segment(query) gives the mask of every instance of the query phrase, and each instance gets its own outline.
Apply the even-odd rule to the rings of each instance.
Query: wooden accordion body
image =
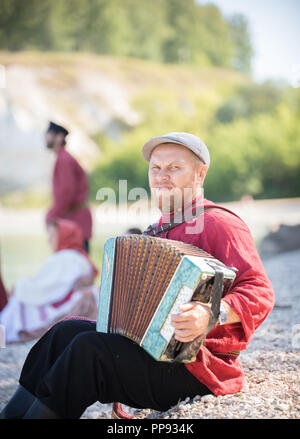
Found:
[[[227,293],[235,278],[234,268],[229,268],[212,256],[197,247],[183,242],[142,235],[128,235],[108,239],[105,244],[103,257],[97,326],[97,331],[101,332],[119,334],[125,336],[139,344],[155,359],[161,361],[169,361],[188,362],[195,361],[196,356],[206,335],[215,324],[218,317],[221,297]],[[174,328],[171,324],[171,314],[179,312],[178,306],[193,300],[211,304],[211,318],[207,332],[202,336],[189,343],[178,342],[174,337]]]

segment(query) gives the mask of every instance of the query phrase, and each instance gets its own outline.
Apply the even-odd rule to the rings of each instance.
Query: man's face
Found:
[[[64,143],[64,137],[62,133],[56,133],[52,131],[47,131],[45,135],[45,140],[47,148],[52,149],[54,149],[63,145]]]
[[[186,147],[172,143],[166,143],[157,146],[152,152],[149,164],[149,183],[151,191],[160,210],[164,212],[172,212],[185,204],[190,202],[195,196],[200,186],[201,188],[208,168]]]
[[[54,132],[48,131],[45,135],[45,141],[47,148],[52,149],[55,144],[55,136]]]

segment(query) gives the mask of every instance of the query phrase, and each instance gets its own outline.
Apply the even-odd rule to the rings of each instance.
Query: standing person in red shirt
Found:
[[[0,313],[2,310],[6,305],[8,300],[7,295],[7,293],[2,280],[1,275],[1,254],[0,257]],[[1,246],[0,248],[1,250]]]
[[[157,224],[148,227],[144,234],[190,243],[210,253],[226,265],[238,269],[233,286],[222,299],[218,323],[206,334],[210,318],[210,305],[191,302],[181,305],[181,313],[172,316],[175,338],[182,342],[188,342],[206,333],[205,343],[201,347],[194,362],[183,363],[156,361],[136,343],[118,334],[97,332],[95,323],[84,321],[73,321],[61,322],[52,327],[29,352],[22,370],[17,391],[2,413],[1,417],[48,418],[79,418],[87,407],[97,401],[105,403],[118,401],[134,408],[150,408],[161,411],[167,410],[185,398],[208,394],[221,395],[239,392],[243,387],[243,372],[238,357],[240,351],[246,349],[256,328],[266,319],[274,304],[274,293],[257,251],[251,234],[245,223],[234,213],[203,198],[202,187],[210,162],[209,152],[205,144],[196,136],[186,133],[172,133],[150,140],[143,146],[143,155],[149,163],[149,185],[162,214]],[[197,207],[201,208],[192,220],[187,218]],[[181,220],[176,220],[182,211]],[[27,403],[30,393],[32,400]]]
[[[65,149],[66,141],[66,137],[69,133],[65,128],[52,122],[51,121],[46,132],[45,138],[47,148],[53,151],[57,158],[54,169],[52,181],[53,204],[46,216],[46,223],[48,224],[54,219],[68,219],[73,221],[81,228],[83,236],[85,250],[89,252],[89,242],[92,232],[92,218],[91,213],[87,205],[88,191],[88,183],[86,175],[84,171],[75,158],[70,155]]]

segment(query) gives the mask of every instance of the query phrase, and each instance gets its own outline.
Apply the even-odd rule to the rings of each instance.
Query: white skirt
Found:
[[[5,326],[5,333],[6,343],[9,343],[21,341],[20,334],[22,332],[30,333],[47,327],[61,317],[64,317],[70,313],[72,309],[76,308],[76,304],[84,299],[85,295],[84,291],[77,290],[66,301],[54,307],[52,304],[42,305],[32,305],[23,303],[13,294],[4,309],[0,313],[0,324]],[[94,285],[87,288],[89,289],[95,300],[95,307],[98,303],[99,288]],[[95,316],[97,312],[95,308]]]

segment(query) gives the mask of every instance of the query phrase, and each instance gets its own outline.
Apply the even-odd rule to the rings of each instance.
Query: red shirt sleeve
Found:
[[[52,208],[48,212],[46,218],[46,222],[49,223],[53,218],[63,217],[74,203],[75,198],[76,194],[76,178],[73,163],[71,159],[67,155],[63,155],[58,157],[54,172],[53,179],[53,204]]]
[[[238,270],[235,280],[231,289],[223,299],[239,316],[242,324],[228,325],[222,326],[235,326],[235,333],[240,327],[238,338],[244,344],[248,344],[252,335],[257,327],[264,321],[274,306],[274,292],[270,281],[267,276],[250,231],[244,222],[240,219],[226,212],[217,212],[207,220],[205,225],[207,241],[207,245],[214,256],[228,266],[236,267]],[[218,327],[210,333],[217,331]]]

